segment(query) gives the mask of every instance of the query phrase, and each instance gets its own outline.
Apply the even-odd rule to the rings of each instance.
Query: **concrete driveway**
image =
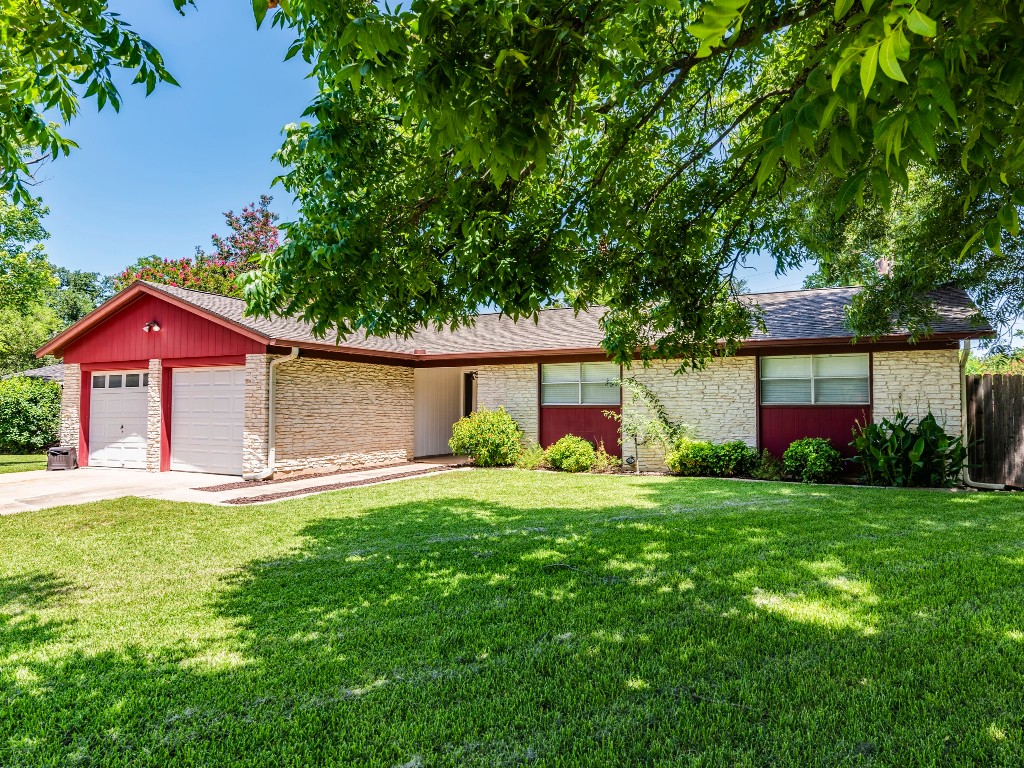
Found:
[[[438,457],[394,465],[372,466],[330,474],[302,476],[265,483],[241,483],[239,477],[198,473],[172,472],[151,473],[143,470],[86,467],[71,471],[33,471],[0,475],[0,515],[106,500],[129,496],[208,504],[233,504],[269,503],[280,498],[294,498],[373,483],[392,482],[426,476],[434,472],[460,466],[465,462],[464,457]],[[200,490],[213,486],[222,487],[218,490]]]
[[[224,483],[239,479],[221,475],[173,472],[151,473],[141,470],[85,467],[77,470],[57,472],[33,471],[0,475],[0,515],[70,504],[78,504],[130,496],[160,498],[183,501],[213,501],[207,495],[190,489]]]

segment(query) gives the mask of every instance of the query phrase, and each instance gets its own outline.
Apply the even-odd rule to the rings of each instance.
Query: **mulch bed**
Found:
[[[299,480],[320,478],[371,470],[390,468],[407,465],[414,462],[405,461],[388,464],[376,464],[359,467],[315,473],[293,475],[274,479],[262,480],[233,481],[229,483],[190,489],[200,491],[215,492],[250,488],[258,486],[292,482]]]
[[[272,501],[285,498],[303,495],[343,489],[395,480],[456,469],[465,468],[466,464],[452,464],[450,465],[438,465],[434,467],[389,475],[324,485],[265,494],[254,496],[240,497],[223,500],[225,504],[241,505]]]

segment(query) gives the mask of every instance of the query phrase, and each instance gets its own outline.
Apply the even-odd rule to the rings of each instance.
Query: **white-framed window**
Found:
[[[602,362],[543,364],[541,368],[541,405],[595,405],[616,406],[620,404],[620,369],[617,364]]]
[[[132,388],[148,387],[149,381],[149,374],[141,372],[134,372],[130,373],[92,374],[92,389],[103,389]]]
[[[868,353],[848,354],[766,356],[760,357],[760,393],[761,403],[766,405],[785,404],[866,405],[870,403],[870,365]]]

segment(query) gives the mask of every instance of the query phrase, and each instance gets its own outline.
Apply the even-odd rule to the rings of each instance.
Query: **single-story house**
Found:
[[[338,344],[314,337],[308,324],[291,318],[246,318],[242,300],[138,281],[53,339],[37,353],[61,356],[64,367],[61,443],[78,447],[80,464],[166,471],[199,471],[252,477],[395,462],[447,453],[452,423],[478,407],[505,408],[524,430],[524,440],[546,446],[569,432],[603,443],[609,452],[632,454],[633,446],[618,446],[618,424],[604,413],[637,407],[619,386],[620,370],[601,349],[600,307],[577,314],[570,309],[542,310],[536,323],[485,313],[472,326],[453,331],[421,330],[409,338],[353,336]],[[963,291],[943,288],[934,295],[937,318],[932,336],[913,345],[902,333],[855,345],[842,320],[855,287],[749,295],[763,310],[767,331],[754,333],[734,356],[717,357],[703,370],[677,374],[674,360],[634,367],[630,373],[657,393],[673,418],[692,425],[700,438],[716,441],[739,440],[780,454],[793,438],[827,436],[845,450],[855,421],[891,416],[900,407],[917,417],[930,409],[953,434],[962,432],[960,341],[990,334],[973,321],[977,311]],[[661,462],[654,447],[646,447],[640,460]]]

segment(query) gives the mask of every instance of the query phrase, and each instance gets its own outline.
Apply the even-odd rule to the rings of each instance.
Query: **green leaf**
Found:
[[[879,48],[879,43],[865,51],[864,56],[861,62],[860,75],[862,88],[866,99],[874,80],[878,64]]]
[[[1011,202],[1005,204],[1000,210],[997,217],[999,222],[1011,235],[1016,236],[1020,233],[1018,208]]]
[[[834,11],[834,17],[837,21],[846,15],[852,7],[854,0],[836,0],[836,3]]]
[[[832,85],[833,91],[837,90],[840,81],[843,75],[851,66],[859,54],[856,50],[848,53],[843,57],[839,61],[832,73]]]
[[[893,36],[888,36],[880,45],[880,54],[879,61],[882,71],[891,79],[905,83],[908,83],[901,69],[896,55]]]
[[[935,37],[937,30],[936,22],[932,19],[914,7],[905,16],[908,28],[913,32],[926,37]]]
[[[259,29],[263,22],[268,12],[268,4],[267,0],[252,0],[252,4],[253,12],[256,23],[257,29]]]

